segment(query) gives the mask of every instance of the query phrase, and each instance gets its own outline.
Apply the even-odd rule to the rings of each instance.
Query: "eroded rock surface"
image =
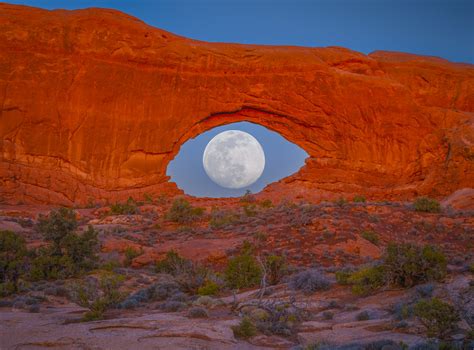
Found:
[[[148,193],[179,193],[179,189],[166,176],[167,165],[185,141],[215,126],[243,120],[258,123],[278,132],[310,154],[306,165],[294,175],[268,187],[264,192],[268,196],[311,196],[317,199],[348,193],[359,193],[374,198],[408,198],[421,194],[443,197],[459,189],[472,187],[474,180],[474,69],[472,65],[452,63],[438,58],[379,51],[366,55],[339,47],[315,48],[209,43],[183,38],[145,24],[139,20],[114,10],[98,9],[48,11],[29,7],[0,4],[0,193],[4,201],[61,204],[86,203],[91,200],[119,200]]]

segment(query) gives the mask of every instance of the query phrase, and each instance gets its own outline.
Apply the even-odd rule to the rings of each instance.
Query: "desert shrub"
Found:
[[[220,228],[236,223],[238,219],[236,215],[230,211],[226,211],[217,209],[218,208],[213,208],[211,211],[211,218],[209,224],[212,228]]]
[[[334,314],[332,312],[328,311],[324,311],[322,314],[323,319],[326,320],[332,320],[334,316]]]
[[[111,260],[106,262],[105,262],[100,266],[100,270],[101,269],[111,272],[119,268],[120,268],[121,265],[119,261],[117,260]]]
[[[343,207],[347,204],[347,200],[343,197],[338,198],[334,203],[338,206],[341,207]]]
[[[74,276],[77,272],[77,268],[72,260],[69,256],[61,255],[54,255],[50,247],[42,247],[35,251],[32,260],[29,272],[28,278],[34,281],[62,279]]]
[[[264,263],[267,274],[267,282],[271,285],[278,284],[283,277],[288,274],[288,266],[287,261],[285,256],[273,254],[268,256],[267,256]]]
[[[474,274],[474,263],[471,263],[468,267],[468,271],[473,274]]]
[[[182,257],[174,250],[169,250],[166,254],[165,258],[161,260],[156,262],[156,267],[155,265],[156,272],[161,273],[167,273],[172,275],[176,275],[182,272],[182,271],[186,271],[192,269],[192,262]]]
[[[267,334],[274,334],[284,336],[290,336],[295,334],[298,326],[301,322],[303,318],[303,314],[302,310],[295,307],[290,303],[282,301],[261,305],[262,309],[255,310],[250,314],[250,318],[254,321],[257,328],[260,332]]]
[[[119,289],[125,279],[125,276],[112,273],[105,273],[98,278],[100,279],[89,279],[85,281],[77,282],[71,286],[71,290],[70,294],[73,301],[80,305],[89,309],[83,316],[83,321],[90,321],[103,319],[105,311],[109,309],[117,306],[124,300],[125,296]]]
[[[260,201],[260,206],[263,208],[272,208],[273,206],[273,204],[271,200],[270,199],[266,199],[261,202]]]
[[[189,292],[195,293],[198,288],[202,286],[208,276],[209,272],[205,267],[196,264],[189,260],[182,257],[175,251],[172,250],[167,252],[166,257],[156,263],[155,268],[156,272],[161,273],[167,273],[172,275],[182,288]]]
[[[248,317],[244,317],[237,326],[233,326],[232,329],[235,337],[245,339],[247,339],[257,334],[257,329],[255,325]]]
[[[335,276],[336,280],[337,283],[343,285],[348,285],[349,283],[349,281],[348,281],[352,273],[352,272],[344,270],[340,270],[335,272]]]
[[[240,254],[230,259],[224,273],[226,282],[229,288],[236,289],[251,287],[258,285],[262,276],[261,268],[257,260],[252,254],[252,248],[249,242],[245,241]]]
[[[126,266],[130,266],[133,260],[134,259],[139,256],[143,254],[143,250],[139,250],[134,248],[130,246],[126,248],[124,252],[125,257],[124,264]]]
[[[145,201],[145,202],[150,204],[153,203],[153,199],[152,195],[148,194],[149,193],[145,193],[144,192],[143,197]]]
[[[356,320],[358,321],[362,321],[369,320],[370,318],[370,316],[368,312],[367,311],[363,311],[359,313],[356,316]]]
[[[387,282],[401,287],[408,288],[418,284],[434,280],[441,280],[446,274],[446,269],[447,263],[446,258],[442,252],[433,246],[427,245],[422,247],[407,243],[402,244],[389,244],[383,257],[385,273]]]
[[[0,297],[15,293],[18,289],[18,281],[25,271],[25,258],[27,254],[26,242],[22,237],[12,231],[0,230]]]
[[[439,202],[434,199],[433,199],[426,197],[419,197],[414,201],[414,205],[415,211],[422,212],[437,213],[441,211],[440,205]]]
[[[310,294],[322,290],[328,290],[330,287],[330,283],[326,276],[320,271],[315,269],[310,269],[301,272],[293,276],[290,281],[290,288],[296,290],[300,290],[307,294]]]
[[[246,203],[243,207],[244,214],[248,217],[252,217],[256,216],[258,212],[257,209],[256,205],[252,203]]]
[[[166,312],[177,312],[182,310],[186,308],[187,305],[185,303],[178,301],[167,301],[165,302],[159,306],[161,310],[165,311]]]
[[[138,208],[137,203],[133,198],[129,197],[127,201],[123,203],[118,202],[110,206],[110,213],[113,215],[133,215],[138,213]]]
[[[180,285],[173,281],[160,281],[144,289],[139,290],[134,293],[130,295],[119,304],[117,308],[134,308],[140,305],[140,303],[147,303],[147,302],[168,300],[175,301],[182,301],[180,300],[173,300],[176,295],[180,295],[182,294]]]
[[[209,317],[209,313],[208,312],[205,308],[201,307],[192,307],[188,312],[188,317],[193,318],[207,318]]]
[[[254,239],[258,242],[265,242],[267,238],[266,234],[260,231],[258,231],[254,233]]]
[[[250,190],[246,190],[245,194],[240,198],[240,202],[245,203],[252,203],[256,202],[256,198],[255,197]]]
[[[370,230],[365,230],[361,232],[361,237],[374,244],[377,245],[379,244],[379,237],[374,231]]]
[[[450,334],[455,328],[456,324],[459,320],[459,316],[455,308],[451,305],[437,298],[428,299],[420,300],[414,307],[414,312],[421,322],[426,328],[428,337],[434,337],[443,338]]]
[[[366,267],[352,273],[347,281],[352,287],[352,292],[357,295],[367,295],[382,287],[385,283],[384,270],[382,266],[374,266],[370,267]]]
[[[360,195],[356,195],[355,197],[354,195],[353,202],[358,203],[362,203],[366,202],[366,198],[364,196]]]
[[[345,267],[340,270],[336,271],[335,274],[336,282],[341,285],[349,285],[349,279],[353,272],[353,269],[346,267]]]
[[[220,290],[220,286],[215,282],[211,280],[206,280],[204,284],[200,287],[198,288],[197,293],[200,295],[216,295],[218,294]]]
[[[174,201],[170,209],[166,215],[166,219],[175,222],[183,224],[188,223],[195,221],[201,217],[204,213],[204,208],[197,207],[193,207],[185,198],[178,198],[174,200]]]
[[[431,297],[434,291],[434,285],[430,283],[426,283],[428,284],[425,284],[417,286],[416,291],[419,296],[424,298]]]
[[[400,320],[404,320],[410,318],[413,314],[413,305],[410,303],[405,303],[399,302],[393,306],[392,312],[393,312],[395,319]]]

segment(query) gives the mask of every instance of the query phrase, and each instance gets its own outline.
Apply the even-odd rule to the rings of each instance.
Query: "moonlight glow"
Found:
[[[259,142],[251,135],[245,132],[237,130],[228,130],[217,135],[207,144],[203,156],[203,165],[206,173],[214,182],[223,187],[237,189],[246,187],[254,183],[261,175],[265,166],[265,157],[264,152]]]

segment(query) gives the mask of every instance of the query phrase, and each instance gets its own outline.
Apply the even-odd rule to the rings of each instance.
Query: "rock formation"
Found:
[[[69,11],[50,11],[28,7],[0,4],[0,197],[5,202],[68,204],[102,200],[119,200],[132,196],[140,197],[144,194],[179,193],[179,189],[166,177],[166,168],[185,141],[215,126],[238,121],[255,122],[276,131],[305,150],[309,155],[306,165],[295,174],[267,187],[262,195],[311,195],[319,197],[358,193],[370,198],[405,199],[419,194],[441,197],[474,185],[474,65],[450,63],[444,59],[400,53],[377,51],[367,55],[339,47],[316,48],[210,43],[187,39],[150,26],[137,19],[114,10],[92,9]]]

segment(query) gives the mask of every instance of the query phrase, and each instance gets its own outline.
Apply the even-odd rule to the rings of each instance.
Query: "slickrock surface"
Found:
[[[181,192],[166,176],[167,165],[185,141],[215,126],[243,120],[257,123],[276,131],[305,150],[309,155],[305,166],[293,175],[269,186],[262,194],[271,198],[287,196],[306,196],[318,199],[357,193],[373,198],[406,199],[422,194],[443,198],[458,190],[471,187],[474,181],[474,65],[452,63],[442,59],[408,54],[377,51],[367,55],[339,47],[315,48],[265,46],[210,43],[183,38],[145,24],[139,20],[114,10],[94,9],[71,11],[51,11],[0,3],[0,197],[7,203],[85,204],[90,200],[122,200],[132,196],[163,193],[174,194]]]

